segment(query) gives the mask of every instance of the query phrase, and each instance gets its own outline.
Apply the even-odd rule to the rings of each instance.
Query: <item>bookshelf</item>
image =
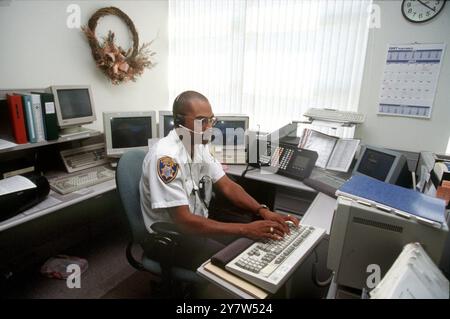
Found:
[[[34,143],[18,144],[15,143],[14,138],[11,133],[10,135],[3,130],[0,133],[0,139],[16,144],[16,146],[0,149],[0,154],[3,154],[11,152],[24,150],[28,149],[37,148],[50,145],[79,140],[85,139],[101,135],[101,132],[92,130],[90,131],[81,133],[73,136],[61,137],[56,140],[44,141]],[[49,88],[22,88],[20,89],[14,88],[10,89],[0,89],[0,100],[6,100],[6,95],[10,94],[19,93],[17,94],[34,92],[41,93],[50,92]],[[6,121],[9,121],[9,118],[0,118],[0,126],[6,126]]]
[[[73,136],[68,137],[60,138],[56,140],[48,141],[44,141],[35,143],[17,144],[16,146],[8,148],[2,149],[0,150],[0,154],[16,151],[34,148],[50,145],[73,141],[80,140],[101,135],[101,132],[97,131],[91,131],[93,132],[88,132]],[[7,138],[9,139],[1,138],[11,142],[12,138]]]

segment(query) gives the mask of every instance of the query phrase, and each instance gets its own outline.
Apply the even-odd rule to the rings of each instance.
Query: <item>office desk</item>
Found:
[[[89,199],[94,198],[108,192],[116,189],[115,179],[106,182],[91,186],[76,192],[71,193],[64,195],[59,194],[51,190],[47,198],[37,205],[11,218],[0,223],[0,232],[15,226],[51,213],[53,213],[70,206]]]
[[[298,190],[302,191],[311,192],[317,192],[312,187],[306,186],[303,182],[287,177],[276,174],[271,173],[260,169],[251,169],[245,174],[245,178],[257,181],[273,184]],[[246,165],[228,165],[224,169],[227,174],[234,176],[241,176],[244,171],[245,171]]]
[[[325,229],[328,235],[330,234],[331,225],[336,204],[336,200],[324,194],[319,193],[311,204],[304,216],[301,223]],[[197,273],[204,278],[232,294],[237,297],[247,299],[254,299],[255,297],[226,280],[225,280],[206,270],[205,265],[210,261],[208,260],[197,269]],[[316,250],[320,249],[326,252],[328,248],[327,242],[326,244],[319,248],[320,244],[316,248]],[[290,280],[288,280],[286,284],[288,287],[288,297],[289,293]],[[304,263],[311,263],[310,258],[306,258]],[[300,268],[303,265],[299,265]]]

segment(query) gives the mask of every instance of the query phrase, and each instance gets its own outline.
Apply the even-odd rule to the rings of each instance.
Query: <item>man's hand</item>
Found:
[[[267,220],[258,220],[260,221],[255,221],[244,225],[244,236],[257,240],[262,239],[269,239],[278,240],[282,239],[285,233],[284,229],[278,222]]]
[[[265,220],[268,220],[273,221],[277,223],[283,228],[284,232],[285,233],[289,234],[290,232],[288,225],[286,224],[287,220],[292,222],[297,226],[299,225],[299,221],[297,218],[290,215],[284,215],[273,212],[267,209],[261,209],[259,212],[260,216]]]

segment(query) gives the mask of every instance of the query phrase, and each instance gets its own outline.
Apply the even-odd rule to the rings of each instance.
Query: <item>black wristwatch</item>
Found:
[[[261,209],[265,209],[269,210],[269,207],[267,205],[263,204],[261,204],[256,211],[256,214],[260,216],[260,213],[259,213]]]

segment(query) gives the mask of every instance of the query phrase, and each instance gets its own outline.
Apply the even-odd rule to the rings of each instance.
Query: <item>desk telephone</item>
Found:
[[[262,166],[269,166],[276,170],[276,173],[282,175],[302,180],[310,176],[318,157],[317,152],[304,149],[300,149],[294,146],[280,143],[272,152],[272,156],[260,156],[260,162]]]

